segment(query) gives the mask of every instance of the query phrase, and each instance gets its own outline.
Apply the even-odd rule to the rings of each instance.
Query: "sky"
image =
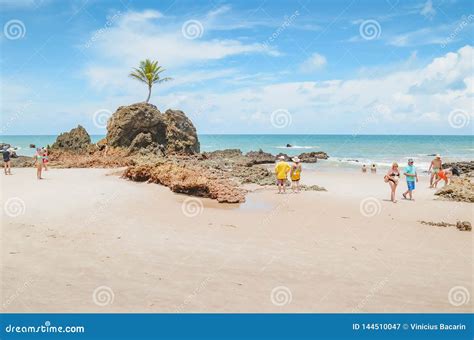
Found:
[[[161,110],[180,109],[190,117],[200,134],[226,133],[299,134],[473,134],[474,64],[474,2],[459,0],[382,0],[378,1],[356,0],[191,1],[85,0],[70,1],[50,0],[0,0],[2,29],[0,33],[0,134],[57,134],[81,124],[92,134],[106,134],[106,120],[120,106],[145,101],[147,94],[146,86],[128,76],[134,67],[147,58],[158,61],[172,81],[155,85],[150,102]]]

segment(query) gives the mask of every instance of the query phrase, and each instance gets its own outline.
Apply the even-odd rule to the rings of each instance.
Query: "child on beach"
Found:
[[[287,192],[286,191],[286,184],[288,172],[289,172],[291,168],[287,162],[285,162],[285,158],[284,156],[280,156],[276,165],[275,166],[275,173],[277,180],[278,194]]]
[[[441,169],[442,171],[442,163],[441,156],[438,154],[436,154],[430,165],[429,170],[431,172],[430,177],[430,188],[433,188],[433,182],[435,179],[435,177],[438,178],[438,173]]]
[[[48,171],[47,164],[49,162],[48,157],[48,150],[47,148],[43,148],[42,153],[43,151],[43,166],[45,171]]]
[[[43,160],[43,153],[41,148],[37,148],[36,151],[36,153],[34,157],[34,165],[36,166],[37,172],[37,178],[38,180],[42,179]]]
[[[371,170],[372,171],[370,172],[375,174],[377,171],[376,164],[372,164]]]
[[[403,195],[404,198],[407,199],[407,194],[409,195],[409,199],[413,201],[412,193],[415,189],[415,181],[418,182],[418,178],[415,166],[413,165],[414,163],[413,159],[409,159],[408,161],[408,165],[409,166],[405,167],[404,174],[406,177],[407,185],[408,189]]]
[[[363,164],[362,169],[361,169],[363,173],[366,173],[367,172],[367,168],[365,164]]]
[[[11,175],[11,166],[10,153],[9,149],[5,148],[2,151],[3,154],[4,168],[5,175]]]
[[[293,162],[294,162],[291,167],[290,176],[292,183],[292,189],[294,193],[299,193],[300,191],[300,180],[302,169],[302,165],[301,167],[300,159],[297,157],[292,158]]]
[[[398,163],[394,162],[391,168],[384,177],[385,182],[390,184],[391,192],[391,201],[394,203],[398,202],[395,198],[396,192],[396,188],[397,188],[400,177],[400,175],[398,167]]]

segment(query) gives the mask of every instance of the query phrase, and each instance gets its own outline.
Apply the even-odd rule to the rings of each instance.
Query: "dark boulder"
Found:
[[[107,126],[107,133],[106,140],[108,145],[115,147],[130,148],[130,151],[137,151],[143,149],[159,153],[163,151],[168,154],[189,154],[198,153],[200,147],[195,127],[187,116],[182,111],[176,110],[167,110],[163,115],[154,105],[146,103],[138,103],[127,106],[123,106],[119,107],[109,120]]]
[[[75,128],[74,128],[68,132],[63,133],[58,136],[55,143],[50,147],[53,149],[62,149],[72,151],[85,151],[91,144],[91,139],[85,128],[79,125]]]

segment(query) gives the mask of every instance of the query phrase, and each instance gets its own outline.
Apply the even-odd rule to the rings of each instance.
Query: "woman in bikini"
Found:
[[[34,157],[34,160],[37,171],[37,179],[42,179],[43,160],[43,152],[41,148],[37,148],[36,153]]]
[[[389,183],[391,190],[391,201],[394,203],[398,202],[395,198],[396,192],[396,188],[397,188],[400,177],[400,173],[398,168],[398,164],[394,161],[391,168],[384,177],[385,182]]]

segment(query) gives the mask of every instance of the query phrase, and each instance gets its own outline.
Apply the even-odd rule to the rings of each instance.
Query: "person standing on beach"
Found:
[[[395,197],[396,197],[396,188],[397,188],[400,177],[399,169],[398,167],[398,163],[394,162],[391,168],[387,173],[384,178],[385,182],[389,183],[391,190],[391,202],[396,203],[397,201]]]
[[[11,167],[10,152],[8,148],[4,148],[2,151],[3,154],[4,168],[5,175],[11,175]]]
[[[370,172],[375,174],[377,171],[376,164],[372,164],[371,170],[372,171]]]
[[[407,185],[408,189],[403,195],[404,198],[407,199],[407,193],[408,195],[410,200],[413,200],[412,193],[415,189],[415,181],[418,182],[418,178],[415,166],[413,165],[414,163],[413,159],[409,159],[408,161],[408,165],[404,170],[404,174],[406,177]]]
[[[430,177],[430,188],[433,188],[433,182],[435,179],[436,176],[436,180],[437,179],[439,171],[442,170],[442,163],[441,156],[438,154],[436,154],[430,165],[429,170],[431,172]]]
[[[278,194],[287,192],[286,191],[286,186],[287,176],[290,170],[291,169],[289,164],[285,161],[285,156],[281,155],[283,156],[278,157],[278,161],[276,165],[275,166],[275,173],[277,180]]]
[[[43,166],[45,171],[48,171],[47,164],[49,162],[48,157],[48,150],[47,148],[43,148],[42,150],[43,154]]]
[[[292,189],[294,193],[299,193],[300,191],[300,180],[302,169],[302,165],[301,167],[300,159],[297,157],[292,158],[293,162],[294,162],[291,167],[290,176],[292,183]]]
[[[34,157],[34,165],[36,166],[37,172],[37,178],[38,180],[42,179],[43,160],[43,153],[41,148],[37,148],[36,151],[36,153]]]
[[[366,173],[367,172],[367,168],[365,164],[363,164],[362,169],[361,169],[363,173]]]

